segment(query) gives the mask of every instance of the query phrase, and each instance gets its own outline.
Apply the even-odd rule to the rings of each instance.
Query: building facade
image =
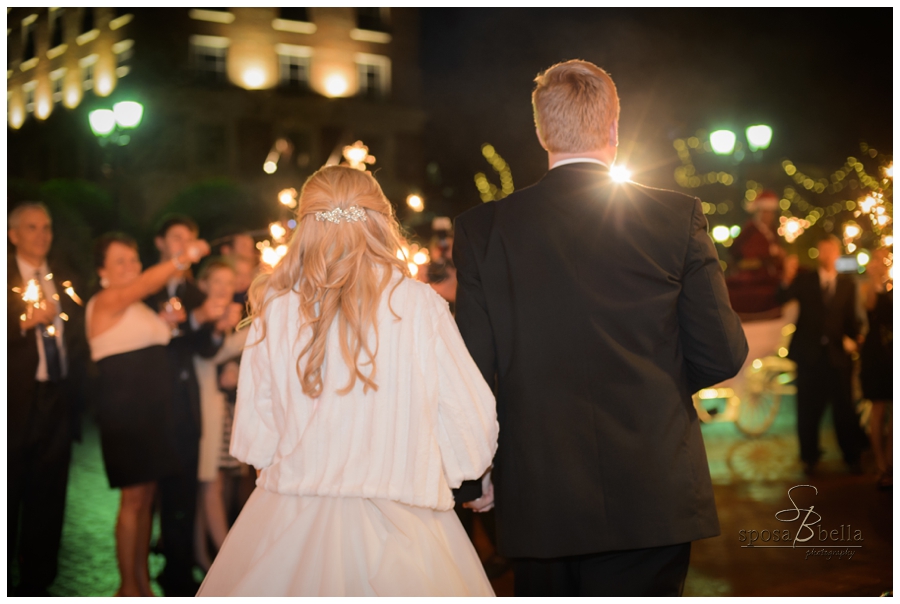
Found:
[[[421,109],[417,11],[413,9],[363,8],[18,8],[8,9],[8,177],[40,181],[56,177],[103,179],[111,164],[123,174],[130,203],[139,206],[138,216],[149,217],[177,193],[192,184],[223,176],[257,192],[262,199],[274,199],[281,188],[298,187],[313,170],[339,157],[342,146],[362,139],[376,159],[373,169],[389,197],[396,203],[419,188],[424,171],[420,146],[425,116]],[[88,112],[122,100],[136,100],[144,106],[143,121],[121,149],[101,148],[88,126]]]

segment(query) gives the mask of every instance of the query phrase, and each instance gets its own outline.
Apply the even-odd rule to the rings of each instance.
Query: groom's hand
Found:
[[[482,489],[483,493],[482,497],[469,502],[463,503],[463,507],[471,509],[476,512],[486,512],[494,507],[494,491],[493,484],[491,480],[490,472],[488,472],[483,481]]]

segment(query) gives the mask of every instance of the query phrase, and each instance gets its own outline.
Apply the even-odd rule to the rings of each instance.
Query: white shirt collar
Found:
[[[818,271],[820,283],[824,284],[831,281],[836,279],[837,275],[838,274],[836,270],[833,272],[826,272],[823,268],[819,267]]]
[[[592,163],[601,165],[607,168],[610,168],[606,163],[599,160],[593,158],[583,157],[577,157],[556,161],[550,168],[551,170],[557,167],[569,164],[578,163]]]
[[[20,275],[24,281],[28,281],[29,279],[34,278],[36,273],[39,273],[43,276],[49,273],[49,269],[46,258],[39,267],[35,267],[20,257],[16,253],[16,261]]]

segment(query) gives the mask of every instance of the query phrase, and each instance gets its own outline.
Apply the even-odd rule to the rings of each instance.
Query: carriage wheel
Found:
[[[774,422],[780,406],[781,397],[784,386],[780,381],[780,377],[784,372],[780,365],[781,358],[769,363],[766,359],[762,359],[762,365],[758,368],[750,367],[746,382],[746,389],[742,398],[736,421],[737,427],[745,434],[749,436],[758,436],[766,432]]]

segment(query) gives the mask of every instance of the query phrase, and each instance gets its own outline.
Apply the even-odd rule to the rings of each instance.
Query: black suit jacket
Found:
[[[788,357],[797,363],[800,370],[815,366],[823,356],[827,354],[830,366],[850,371],[852,363],[850,356],[843,349],[843,335],[856,340],[860,332],[861,320],[857,313],[856,284],[853,275],[838,274],[833,299],[827,307],[824,301],[818,271],[804,271],[797,274],[790,286],[780,289],[777,295],[779,303],[783,304],[792,299],[797,299],[800,305],[796,328],[791,340]]]
[[[222,344],[213,338],[213,326],[209,324],[204,325],[198,330],[192,330],[189,319],[179,326],[182,335],[172,338],[167,350],[175,381],[175,412],[176,430],[180,453],[186,462],[194,463],[195,450],[201,434],[200,395],[193,359],[195,354],[206,358],[214,356]],[[203,304],[205,296],[194,283],[186,281],[181,284],[176,292],[189,316],[191,312]],[[170,297],[165,287],[160,291],[143,301],[155,311],[159,311],[159,305]]]
[[[20,316],[27,310],[20,294],[12,288],[24,289],[25,281],[19,272],[14,253],[9,253],[8,260],[7,313],[8,323],[7,365],[8,395],[7,409],[8,435],[8,447],[12,448],[22,445],[34,397],[37,382],[34,378],[39,362],[39,355],[34,328],[22,334],[20,327]],[[84,332],[84,309],[65,293],[62,282],[70,282],[76,294],[83,294],[84,290],[76,276],[58,263],[50,261],[48,266],[53,275],[53,281],[60,299],[61,310],[69,319],[64,323],[63,340],[67,362],[67,374],[61,385],[69,409],[70,437],[79,436],[80,413],[86,362],[89,357]]]
[[[692,393],[735,375],[748,353],[739,319],[730,306],[724,279],[699,200],[674,192],[612,182],[604,166],[582,163],[552,169],[538,184],[464,213],[457,219],[453,257],[458,271],[457,322],[465,342],[489,385],[496,383],[500,433],[494,473],[499,552],[504,556],[546,558],[683,543],[719,534],[713,490]]]

